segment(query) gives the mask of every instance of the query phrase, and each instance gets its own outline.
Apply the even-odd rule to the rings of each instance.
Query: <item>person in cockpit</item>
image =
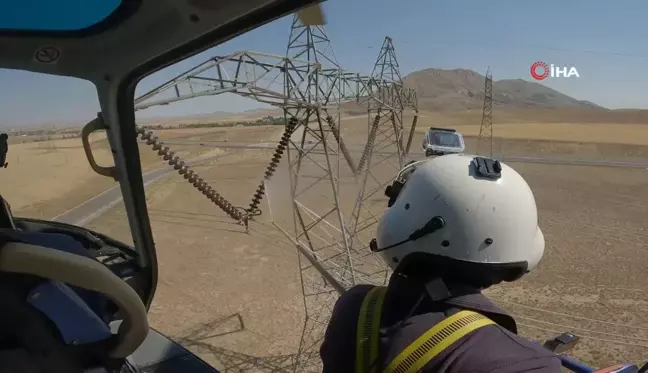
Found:
[[[9,165],[6,161],[6,157],[8,152],[8,135],[5,133],[1,133],[0,136],[0,167],[5,168]]]
[[[387,287],[359,285],[350,289],[340,297],[335,306],[320,351],[325,373],[440,372],[452,373],[509,372],[561,373],[561,360],[541,345],[517,335],[516,321],[512,317],[482,294],[483,290],[502,282],[516,281],[536,267],[543,255],[545,243],[542,231],[538,226],[538,214],[533,193],[521,175],[506,165],[490,159],[455,154],[430,159],[416,165],[399,187],[391,189],[389,208],[381,219],[371,248],[394,270]]]

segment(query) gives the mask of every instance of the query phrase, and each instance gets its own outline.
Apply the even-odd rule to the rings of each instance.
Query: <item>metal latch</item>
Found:
[[[499,160],[496,160],[491,158],[479,157],[474,157],[473,162],[477,176],[491,179],[496,180],[501,178],[502,165]]]

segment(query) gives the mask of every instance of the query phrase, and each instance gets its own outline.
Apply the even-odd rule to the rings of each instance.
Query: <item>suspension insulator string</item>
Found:
[[[193,170],[167,146],[154,135],[153,132],[140,127],[136,127],[136,131],[140,138],[146,142],[151,148],[180,174],[185,180],[191,184],[206,197],[225,212],[230,217],[245,225],[247,230],[247,215],[243,212],[241,208],[234,206],[230,203]]]
[[[262,180],[257,188],[255,193],[252,198],[248,208],[246,211],[249,216],[257,216],[261,215],[261,211],[258,207],[265,194],[265,182],[270,180],[275,173],[285,151],[289,144],[290,139],[299,122],[294,116],[287,123],[283,134],[266,169],[264,176],[264,180]]]

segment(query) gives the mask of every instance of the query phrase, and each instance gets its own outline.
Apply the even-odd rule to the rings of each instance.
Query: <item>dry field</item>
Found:
[[[219,368],[226,368],[223,372],[243,372],[248,364],[264,366],[269,371],[268,367],[290,363],[290,356],[285,359],[268,356],[291,355],[298,346],[302,316],[299,277],[296,252],[288,242],[265,221],[268,212],[256,223],[252,223],[249,234],[180,177],[173,175],[150,187],[147,193],[150,217],[157,246],[160,275],[157,294],[150,315],[152,326],[172,336]],[[195,169],[233,204],[247,206],[271,152],[256,150],[239,150],[222,156],[217,164],[201,165]],[[90,228],[116,236],[127,242],[131,242],[124,217],[123,206],[119,206],[90,224]],[[263,357],[255,362],[247,362],[255,357]]]
[[[291,362],[298,345],[304,316],[296,251],[270,223],[270,212],[264,203],[264,214],[252,223],[249,234],[180,177],[172,174],[151,186],[146,194],[158,251],[160,278],[156,298],[150,314],[152,326],[172,336],[225,372],[282,372]],[[648,206],[648,170],[515,163],[511,165],[527,178],[536,196],[547,243],[546,255],[538,270],[520,282],[490,289],[489,294],[517,317],[523,334],[540,340],[565,331],[571,331],[584,337],[574,355],[597,366],[610,365],[619,359],[641,362],[648,350],[648,319],[645,315],[647,280],[643,276],[648,224],[642,215]],[[646,159],[648,145],[642,128],[637,124],[588,125],[558,122],[544,125],[529,123],[518,125],[528,132],[512,133],[512,125],[495,127],[495,132],[506,138],[496,142],[496,154],[518,155],[627,160]],[[63,151],[62,147],[55,154],[68,154],[68,164],[53,155],[50,167],[19,171],[10,157],[10,169],[22,184],[3,193],[13,205],[22,204],[22,211],[35,211],[26,201],[42,192],[41,207],[55,215],[88,198],[77,196],[78,202],[65,202],[62,196],[78,193],[94,176],[81,176],[83,167],[91,173],[84,158]],[[196,167],[197,171],[233,204],[246,207],[271,156],[272,150],[221,150],[219,160]],[[266,141],[277,136],[277,127],[240,129],[166,130],[161,132],[161,138],[208,143],[212,141]],[[131,243],[122,206],[119,205],[87,226]],[[342,123],[343,134],[356,159],[366,137],[366,121],[353,119]],[[287,183],[278,180],[270,187],[272,216],[283,224],[290,209],[284,195]],[[355,197],[353,181],[341,172],[342,202],[347,215]],[[36,185],[28,192],[28,182],[47,172],[63,174],[61,182],[52,182],[47,191]],[[326,196],[307,195],[308,206],[321,213],[331,201],[330,193]],[[215,150],[206,146],[177,146],[189,158]],[[386,162],[375,170],[378,179],[393,177],[394,167]],[[40,151],[13,147],[9,154],[22,159]],[[387,203],[381,192],[368,201],[378,212]],[[440,124],[422,112],[419,128]],[[73,178],[79,183],[76,189],[63,189],[64,181]],[[420,139],[417,135],[411,152],[418,152]],[[158,165],[153,157],[143,163],[152,167]],[[98,187],[96,183],[92,188],[85,186],[91,196]],[[575,137],[584,126],[588,128],[583,136]],[[475,135],[466,127],[461,129],[468,135]],[[475,140],[468,138],[467,145],[472,148]],[[322,186],[315,192],[325,192],[328,187]],[[286,176],[285,171],[279,171],[277,178]],[[315,175],[315,167],[305,167]]]
[[[35,142],[16,144],[10,144],[7,156],[8,168],[2,170],[3,180],[12,180],[3,184],[1,192],[5,199],[9,201],[15,214],[22,216],[51,218],[92,197],[112,185],[112,180],[94,174],[87,162],[82,148],[80,139],[66,139],[41,142]],[[113,160],[106,142],[99,138],[99,143],[95,143],[94,152],[97,163],[101,165],[110,165]]]
[[[540,224],[544,232],[547,245],[545,256],[538,270],[519,283],[505,285],[488,291],[492,297],[515,315],[525,335],[544,340],[553,334],[570,331],[585,338],[575,352],[577,357],[600,366],[611,365],[620,360],[641,362],[645,358],[648,347],[648,319],[646,315],[648,280],[642,275],[647,251],[648,225],[644,219],[648,198],[645,186],[648,181],[648,170],[638,170],[576,166],[511,164],[527,179],[534,191],[540,213]]]
[[[608,144],[648,146],[648,123],[640,122],[633,123],[597,122],[593,123],[558,121],[546,122],[536,119],[535,121],[523,120],[517,121],[510,118],[506,121],[500,121],[499,113],[494,113],[494,119],[493,132],[496,137],[513,140],[540,140],[552,142],[573,142],[585,144]],[[420,111],[418,120],[414,145],[419,146],[421,137],[430,126],[452,128],[456,129],[467,137],[475,137],[479,135],[481,119],[481,111],[470,116],[465,115],[458,118],[445,114]],[[350,120],[342,120],[342,132],[360,135],[356,142],[366,134],[367,118],[355,118]],[[413,113],[405,112],[403,119],[404,127],[409,130],[413,117]]]
[[[644,146],[648,145],[648,125],[638,124],[582,123],[523,123],[519,124],[493,124],[493,132],[506,139],[527,140],[542,140],[560,142],[600,143],[637,145]],[[466,136],[478,136],[480,128],[479,122],[473,125],[458,125],[453,127]],[[418,132],[422,135],[427,128],[427,121],[423,120]]]
[[[3,178],[10,179],[12,183],[5,183],[0,192],[10,203],[15,214],[27,217],[52,218],[78,205],[114,185],[112,180],[94,173],[87,162],[79,137],[75,139],[58,139],[50,141],[10,144],[7,160],[10,166],[2,171]],[[262,142],[274,138],[276,132],[282,132],[278,128],[249,127],[237,129],[200,129],[166,130],[156,134],[164,141],[208,132],[211,139],[222,140]],[[113,163],[105,134],[97,134],[90,138],[96,162],[102,166],[109,166]],[[164,166],[164,162],[145,143],[140,142],[140,158],[144,172]],[[177,155],[187,160],[192,160],[219,154],[222,150],[197,146],[177,150]],[[46,180],[45,187],[42,180]]]

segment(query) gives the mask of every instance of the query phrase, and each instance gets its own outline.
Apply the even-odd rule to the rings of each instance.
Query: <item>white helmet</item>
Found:
[[[399,191],[398,180],[391,189],[396,190],[397,198],[393,193],[389,208],[380,221],[372,250],[377,251],[391,268],[395,269],[406,255],[416,252],[429,253],[464,262],[491,264],[519,264],[528,271],[535,268],[543,255],[545,243],[543,235],[538,225],[538,216],[534,195],[523,177],[508,166],[492,159],[462,154],[452,154],[429,159],[406,166],[399,174],[405,182]]]

